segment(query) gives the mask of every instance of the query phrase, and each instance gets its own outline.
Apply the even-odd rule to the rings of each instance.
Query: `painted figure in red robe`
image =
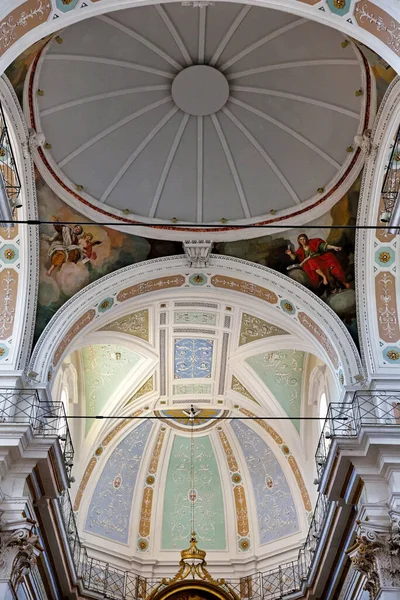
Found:
[[[299,247],[294,253],[289,247],[286,252],[292,260],[298,259],[301,267],[308,276],[312,286],[318,287],[321,283],[326,286],[330,285],[334,293],[338,292],[343,287],[347,289],[350,288],[350,284],[346,281],[345,274],[339,260],[333,252],[339,252],[342,248],[338,246],[334,246],[329,244],[321,238],[317,238],[309,239],[307,235],[303,233],[298,236]]]

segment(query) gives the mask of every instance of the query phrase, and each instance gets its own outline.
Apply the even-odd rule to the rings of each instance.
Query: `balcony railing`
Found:
[[[333,438],[340,438],[357,437],[361,429],[370,426],[391,427],[400,425],[400,391],[370,391],[366,392],[356,392],[351,403],[331,403],[323,426],[315,457],[319,480],[323,476]]]
[[[68,490],[64,490],[58,500],[69,546],[77,577],[85,590],[100,593],[103,597],[118,600],[143,600],[156,588],[165,585],[166,580],[162,578],[144,578],[131,572],[119,569],[106,562],[89,557],[80,540],[76,520]],[[300,591],[310,574],[321,537],[330,510],[336,504],[319,493],[306,540],[296,559],[262,573],[257,573],[237,579],[225,579],[226,583],[242,600],[280,600],[287,595]],[[362,428],[381,426],[392,427],[400,425],[400,392],[356,392],[351,403],[330,404],[316,454],[318,475],[322,476],[327,463],[333,438],[357,437]],[[60,442],[65,460],[72,463],[73,450],[62,404],[41,402],[36,393],[23,390],[1,390],[0,395],[0,422],[31,424],[34,435],[57,435]]]
[[[69,476],[71,471],[73,463],[74,451],[63,404],[60,402],[54,402],[40,401],[37,390],[9,389],[0,389],[0,423],[21,424],[27,424],[31,425],[34,436],[54,437],[58,438],[67,473]]]

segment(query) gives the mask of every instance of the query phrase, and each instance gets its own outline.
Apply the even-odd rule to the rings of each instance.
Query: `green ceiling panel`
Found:
[[[175,436],[169,463],[165,490],[162,535],[162,550],[180,550],[188,547],[192,527],[191,520],[191,510],[194,503],[195,529],[200,547],[205,550],[224,550],[226,546],[224,507],[220,477],[212,445],[209,436],[196,437],[194,443],[194,464],[196,465],[194,477],[194,490],[191,489],[191,472],[190,468],[191,456],[190,439],[186,437]]]
[[[304,357],[305,353],[297,350],[281,350],[257,354],[245,360],[269,389],[280,404],[288,416],[292,417],[292,421],[299,433],[300,430],[300,421],[294,417],[300,417],[302,390],[302,384]]]
[[[85,382],[86,414],[94,416],[100,414],[110,397],[125,377],[133,368],[139,364],[143,356],[135,352],[129,350],[123,347],[110,344],[104,345],[99,345],[86,346],[81,351],[84,373]],[[86,419],[86,434],[87,434],[95,419]]]

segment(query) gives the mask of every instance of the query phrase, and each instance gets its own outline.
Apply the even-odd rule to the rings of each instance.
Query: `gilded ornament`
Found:
[[[359,89],[355,91],[355,96],[358,97],[362,96],[363,94],[363,90],[361,89]]]
[[[239,544],[241,549],[243,550],[247,550],[249,547],[249,541],[247,539],[243,539],[242,541],[241,539]]]
[[[0,157],[4,157],[6,155],[6,151],[2,146],[0,149]]]
[[[97,448],[94,454],[96,455],[94,456],[100,456],[102,454],[103,450],[103,449],[101,446]]]
[[[380,262],[385,263],[389,262],[391,258],[391,257],[390,253],[386,251],[382,251],[379,255],[379,258]]]
[[[338,9],[344,9],[346,5],[346,0],[334,0],[333,3],[334,7]]]
[[[391,360],[398,360],[400,357],[400,353],[395,350],[389,350],[387,353],[388,358]]]
[[[0,356],[3,356],[5,353],[5,349],[2,347],[0,347]]]
[[[149,475],[146,479],[146,483],[149,485],[153,485],[155,481],[155,477],[151,475]]]
[[[139,549],[143,551],[147,549],[148,547],[148,542],[145,540],[141,539],[138,543],[138,545]]]
[[[15,256],[15,251],[13,249],[7,248],[4,253],[4,257],[8,260],[12,260]]]

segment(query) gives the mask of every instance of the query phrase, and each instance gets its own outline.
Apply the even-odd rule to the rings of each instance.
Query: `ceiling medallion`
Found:
[[[219,419],[225,418],[229,415],[229,411],[225,410],[210,408],[206,408],[202,409],[196,409],[195,415],[192,417],[186,409],[166,409],[158,411],[154,411],[155,416],[159,418],[171,427],[183,431],[189,431],[193,429],[195,431],[202,431],[210,428],[216,425]]]
[[[173,80],[171,91],[172,97],[175,103],[184,113],[195,116],[205,116],[214,114],[223,108],[228,100],[230,91],[228,81],[225,75],[216,68],[208,65],[191,65],[180,71]]]

